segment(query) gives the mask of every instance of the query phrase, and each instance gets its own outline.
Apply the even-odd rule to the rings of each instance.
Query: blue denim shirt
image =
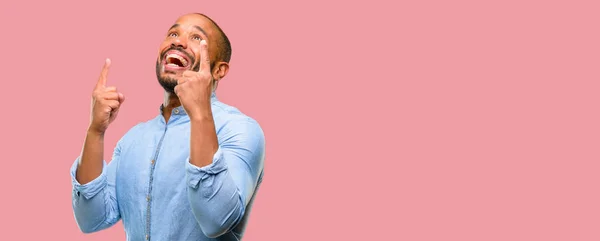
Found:
[[[219,101],[213,92],[211,104],[219,146],[210,165],[200,168],[189,162],[190,144],[190,120],[182,106],[172,109],[172,115],[167,123],[161,114],[151,120],[135,125],[117,142],[111,162],[104,161],[104,167],[101,175],[92,181],[83,185],[77,182],[75,175],[80,157],[77,157],[70,170],[72,185],[72,206],[77,224],[82,232],[89,233],[99,231],[110,227],[122,219],[127,239],[132,241],[241,240],[255,195],[262,180],[265,150],[264,134],[258,123],[235,108]]]

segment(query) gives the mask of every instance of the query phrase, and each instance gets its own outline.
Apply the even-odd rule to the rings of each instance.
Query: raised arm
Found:
[[[116,87],[106,87],[106,81],[111,61],[107,59],[104,65],[100,76],[92,94],[91,115],[90,125],[89,125],[76,175],[76,178],[79,183],[85,184],[97,178],[102,171],[103,165],[104,134],[110,123],[112,123],[116,117],[120,106],[124,100],[123,94],[117,92]]]
[[[211,107],[211,95],[214,88],[214,79],[223,77],[227,69],[226,65],[222,65],[211,73],[207,42],[203,39],[200,43],[200,67],[198,72],[192,71],[185,71],[174,90],[190,118],[191,125],[190,138],[190,157],[186,164],[189,201],[197,222],[206,236],[214,238],[226,233],[237,225],[244,215],[246,207],[254,192],[263,166],[264,154],[264,135],[257,122],[249,118],[240,117],[236,120],[230,120],[223,130],[222,143],[218,143]]]
[[[91,117],[90,124],[87,131],[81,154],[72,165],[70,172],[73,186],[72,195],[72,206],[77,223],[81,231],[86,233],[93,232],[112,226],[120,218],[115,191],[116,168],[120,154],[120,144],[115,148],[113,159],[108,166],[104,160],[104,134],[108,126],[116,117],[120,106],[124,100],[123,95],[117,92],[115,87],[106,87],[106,80],[111,61],[107,59],[104,65],[100,76],[92,94]]]

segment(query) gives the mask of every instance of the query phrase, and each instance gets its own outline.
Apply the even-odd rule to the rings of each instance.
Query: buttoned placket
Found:
[[[151,237],[150,235],[151,231],[151,217],[152,192],[154,173],[155,168],[156,164],[166,133],[168,129],[168,123],[164,123],[164,130],[160,140],[156,148],[154,157],[150,161],[150,169],[149,176],[150,174],[149,181],[148,192],[146,198],[147,205],[146,209],[146,231],[145,240],[149,241]],[[182,107],[178,107],[173,109],[173,114],[177,115],[182,112],[178,109]],[[177,118],[176,116],[172,116],[172,118],[169,122],[174,122]],[[160,109],[162,114],[163,109],[162,105]]]
[[[152,197],[151,199],[154,171],[155,167],[164,138],[168,129],[168,123],[164,123],[164,131],[157,147],[155,151],[155,155],[150,161],[150,168],[148,192],[146,198],[147,203],[146,218],[146,229],[145,240],[148,241],[151,239],[151,205]],[[179,118],[175,115],[185,115],[186,113],[182,106],[180,106],[173,109],[172,112],[173,112],[169,123],[171,123]],[[164,108],[161,104],[160,109],[160,113],[162,114]],[[211,101],[215,99],[214,92],[211,97]]]

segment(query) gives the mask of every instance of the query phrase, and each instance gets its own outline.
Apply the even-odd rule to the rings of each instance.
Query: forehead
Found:
[[[176,20],[173,26],[178,26],[176,27],[185,31],[198,31],[198,28],[202,29],[203,32],[211,37],[212,33],[214,32],[212,23],[209,20],[202,16],[197,14],[189,14],[180,17]]]

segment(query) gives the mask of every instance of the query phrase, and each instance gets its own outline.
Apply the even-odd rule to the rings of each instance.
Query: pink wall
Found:
[[[128,98],[107,134],[106,151],[111,153],[115,143],[132,125],[156,116],[162,97],[162,91],[155,78],[154,67],[158,47],[167,29],[180,14],[202,11],[215,19],[230,37],[234,48],[230,71],[217,92],[222,101],[237,107],[260,122],[266,134],[267,150],[265,178],[254,207],[245,240],[600,240],[599,159],[599,18],[597,1],[476,1],[415,1],[393,4],[401,1],[299,1],[288,3],[281,1],[176,1],[177,5],[107,0],[92,3],[81,1],[4,1],[0,3],[1,55],[0,62],[2,117],[0,121],[3,160],[0,173],[2,240],[125,240],[121,224],[103,232],[87,235],[79,233],[71,210],[69,168],[80,151],[89,118],[90,97],[105,58],[113,59],[108,84],[117,86]]]

